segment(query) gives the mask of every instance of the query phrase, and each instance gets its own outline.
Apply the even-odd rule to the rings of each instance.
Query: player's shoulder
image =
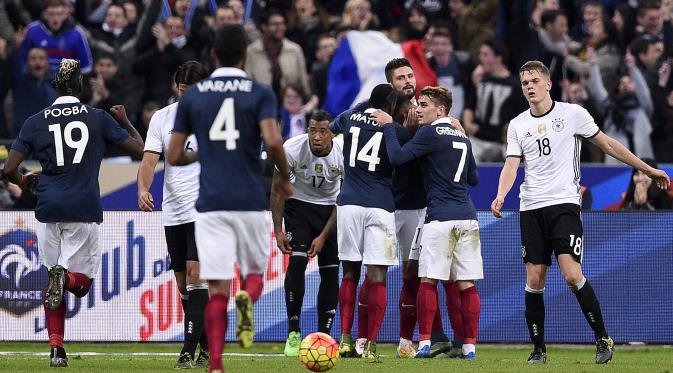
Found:
[[[582,106],[574,103],[562,102],[557,102],[559,101],[555,102],[555,103],[560,112],[567,115],[571,115],[588,113],[588,110]]]
[[[332,141],[333,145],[333,151],[335,151],[339,154],[342,154],[343,146],[344,146],[343,141],[343,136],[335,136]]]
[[[308,134],[304,134],[292,137],[285,141],[284,145],[283,145],[286,151],[297,151],[301,149],[308,141]]]
[[[157,118],[157,119],[161,118],[165,118],[176,113],[178,106],[179,102],[175,102],[175,103],[170,104],[160,109],[159,109],[153,114],[152,119]]]

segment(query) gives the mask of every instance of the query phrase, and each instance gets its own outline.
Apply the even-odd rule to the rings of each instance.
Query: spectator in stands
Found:
[[[473,0],[465,8],[461,17],[459,28],[460,44],[461,50],[467,51],[474,62],[479,60],[480,49],[483,42],[494,37],[494,30],[498,0]]]
[[[125,0],[121,2],[128,24],[128,28],[135,29],[140,17],[140,13],[139,5],[133,0]]]
[[[133,70],[136,75],[145,77],[146,84],[143,102],[150,100],[155,100],[163,105],[167,104],[168,100],[171,95],[171,79],[173,72],[177,70],[178,66],[187,61],[196,59],[198,52],[187,37],[182,18],[170,16],[166,19],[165,24],[155,24],[152,28],[152,33],[156,40],[155,44],[151,46],[143,53],[139,55],[133,65]]]
[[[591,22],[588,27],[588,37],[585,44],[586,48],[579,53],[582,57],[571,54],[569,50],[565,56],[565,61],[568,68],[575,73],[584,76],[588,74],[592,66],[584,57],[588,54],[588,49],[595,49],[596,59],[596,63],[599,68],[603,81],[608,90],[611,91],[615,88],[617,79],[616,78],[617,70],[620,64],[622,53],[619,47],[616,30],[610,21],[600,19]]]
[[[431,37],[428,46],[428,51],[433,55],[427,60],[437,76],[438,84],[451,92],[453,100],[449,115],[456,118],[461,118],[465,104],[465,85],[469,83],[468,70],[464,63],[460,61],[458,57],[454,55],[452,40],[447,28],[436,28]]]
[[[279,111],[281,119],[281,132],[284,139],[288,139],[292,137],[306,133],[307,125],[307,118],[317,105],[317,98],[315,96],[306,102],[308,98],[300,87],[289,84],[283,88],[281,97],[282,101],[282,106]]]
[[[640,37],[651,40],[655,40],[663,42],[664,46],[665,55],[669,56],[673,55],[673,26],[669,20],[665,22],[660,5],[658,1],[647,0],[641,2],[638,8],[636,19],[637,23],[636,30],[636,37]]]
[[[589,0],[583,4],[581,14],[581,21],[575,24],[570,31],[570,36],[577,41],[583,43],[591,36],[591,28],[594,24],[596,22],[604,19],[604,6],[600,0]]]
[[[636,19],[633,11],[627,3],[623,3],[616,6],[613,13],[612,21],[618,33],[619,44],[622,48],[630,44],[635,36]]]
[[[348,0],[345,5],[341,19],[340,28],[350,30],[356,30],[360,31],[371,30],[375,30],[379,29],[379,21],[377,15],[373,14],[371,10],[371,3],[367,0]]]
[[[287,32],[286,34],[288,39],[296,43],[302,48],[306,62],[309,67],[313,65],[316,51],[316,44],[317,38],[331,28],[329,15],[325,9],[318,3],[314,0],[295,0],[293,8],[288,17]]]
[[[408,10],[404,19],[403,20],[403,40],[416,40],[423,39],[429,27],[429,18],[424,7],[419,4],[415,4]]]
[[[5,77],[9,77],[11,73],[11,64],[8,58],[9,50],[8,41],[4,38],[0,36],[0,76]],[[4,109],[4,105],[0,104],[0,138],[10,138],[9,134],[11,130],[10,126],[7,125]],[[0,103],[4,103],[10,88],[10,79],[4,78],[0,80]]]
[[[541,26],[538,30],[539,39],[543,48],[540,50],[539,59],[549,67],[552,86],[550,93],[553,100],[559,100],[561,93],[561,88],[559,82],[563,79],[564,71],[564,55],[570,50],[577,50],[581,48],[581,44],[572,40],[568,34],[568,22],[566,14],[560,10],[547,10],[541,16]]]
[[[315,51],[315,59],[311,67],[311,72],[310,79],[313,94],[317,96],[320,107],[324,103],[327,87],[327,73],[329,66],[329,64],[337,48],[337,39],[331,34],[322,34],[317,39]]]
[[[173,4],[173,16],[182,19],[184,23],[185,34],[188,35],[193,46],[198,49],[204,48],[209,45],[210,37],[210,29],[205,19],[206,14],[204,10],[198,6],[198,0],[175,0]]]
[[[44,49],[38,48],[34,48],[29,51],[26,66],[21,63],[20,51],[16,51],[11,57],[12,71],[10,75],[5,75],[8,79],[11,75],[11,85],[13,97],[12,104],[14,119],[14,124],[11,131],[12,138],[16,138],[25,120],[29,117],[39,112],[53,103],[57,96],[51,84],[51,80],[53,76],[49,69],[49,62],[47,53]]]
[[[216,30],[226,25],[233,24],[237,24],[237,19],[236,14],[233,9],[229,5],[225,5],[217,8],[214,19],[214,29]]]
[[[633,210],[647,210],[672,209],[671,199],[668,197],[667,191],[663,191],[656,186],[652,184],[652,179],[639,170],[634,168],[632,174],[629,184],[623,198],[620,209]],[[649,165],[656,168],[658,163],[650,158],[643,158],[642,160]]]
[[[466,7],[466,0],[448,0],[448,6],[449,12],[448,23],[449,31],[452,38],[452,42],[454,49],[459,50],[465,49],[460,45],[459,28],[460,24],[462,15]]]
[[[234,10],[237,20],[237,24],[243,25],[246,32],[246,37],[249,45],[261,37],[260,31],[256,27],[255,23],[250,19],[245,19],[245,5],[242,0],[229,0],[225,3]]]
[[[658,70],[658,79],[657,83],[653,88],[652,95],[654,102],[655,110],[652,122],[653,126],[652,141],[656,160],[663,163],[673,163],[673,91],[670,86],[671,82],[670,78],[672,68],[673,60],[670,58],[663,62]]]
[[[518,78],[510,73],[506,65],[507,57],[507,51],[504,45],[495,39],[489,39],[481,45],[479,56],[480,65],[483,70],[483,76],[476,87],[471,87],[471,92],[466,104],[463,114],[464,128],[471,137],[472,149],[476,162],[503,162],[504,147],[503,132],[508,122],[525,109],[526,105],[521,90]]]
[[[250,78],[273,88],[276,97],[280,97],[283,87],[290,84],[301,88],[303,92],[310,94],[310,88],[303,51],[299,45],[285,38],[286,25],[284,15],[276,10],[271,10],[262,16],[262,37],[250,45],[245,63],[245,70]]]
[[[82,102],[103,110],[108,111],[113,105],[123,104],[129,113],[137,113],[140,108],[140,104],[142,93],[142,87],[138,87],[137,80],[130,78],[120,71],[118,65],[116,58],[111,54],[102,54],[95,61],[93,74],[84,77],[83,91],[80,98]]]
[[[609,96],[601,78],[596,55],[593,51],[589,50],[589,63],[591,63],[588,86],[597,106],[604,114],[605,119],[603,132],[621,143],[640,158],[650,158],[654,157],[650,136],[652,129],[650,118],[653,112],[653,105],[648,86],[641,72],[635,65],[635,59],[629,52],[625,57],[625,63],[629,73],[618,75],[618,84],[613,95]],[[605,163],[619,163],[615,158],[606,157]]]
[[[632,53],[636,60],[636,65],[642,72],[649,86],[653,88],[656,84],[658,79],[658,70],[663,52],[663,45],[662,41],[643,39],[645,38],[636,38],[629,46],[630,53]]]
[[[156,111],[162,108],[162,107],[158,102],[154,101],[148,101],[143,104],[141,111],[139,125],[136,125],[136,128],[143,138],[145,140],[149,126],[150,121],[152,117]]]
[[[69,18],[69,5],[68,0],[46,0],[41,20],[31,23],[28,27],[22,45],[22,52],[23,62],[26,63],[29,51],[35,47],[44,48],[47,52],[49,58],[50,72],[55,73],[62,58],[71,58],[79,60],[82,73],[87,73],[92,70],[93,60],[85,34],[81,28],[75,25],[74,20]]]
[[[516,70],[527,61],[534,60],[539,60],[549,67],[549,60],[543,58],[545,53],[540,37],[539,32],[544,26],[542,18],[542,14],[551,10],[559,10],[559,5],[558,0],[535,0],[532,11],[529,12],[528,2],[524,1],[515,1],[511,17],[512,21],[509,31],[509,41],[511,61],[510,69]],[[554,80],[552,73],[552,82]]]
[[[129,23],[123,6],[113,3],[107,9],[106,15],[104,20],[100,27],[92,29],[90,39],[92,49],[95,57],[105,54],[112,54],[116,60],[123,64],[126,60],[126,64],[120,67],[124,71],[129,71],[133,49],[135,45],[135,29],[129,27]]]
[[[584,84],[582,78],[576,81],[572,81],[565,79],[558,84],[561,88],[561,101],[571,103],[577,104],[585,108],[594,119],[599,128],[603,129],[603,123],[602,116],[597,109],[590,98],[587,89]],[[588,162],[603,163],[603,152],[589,141],[583,141],[581,150],[580,159],[583,162]]]

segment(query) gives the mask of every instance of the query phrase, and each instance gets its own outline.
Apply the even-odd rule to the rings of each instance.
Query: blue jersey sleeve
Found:
[[[348,132],[348,119],[353,110],[350,109],[345,111],[340,114],[331,122],[329,126],[331,131],[336,134]]]
[[[33,127],[30,120],[27,120],[22,127],[17,137],[13,143],[11,148],[14,150],[26,155],[30,154],[32,152],[33,148],[31,139],[35,138],[34,137],[33,132]]]
[[[384,133],[387,151],[390,162],[393,166],[398,166],[429,153],[432,151],[432,144],[431,131],[422,129],[418,131],[416,135],[401,147],[399,136],[404,137],[408,132],[402,126],[396,124],[384,126]]]
[[[193,133],[192,127],[189,121],[189,101],[190,96],[187,94],[190,92],[186,92],[180,100],[178,104],[174,125],[173,131],[176,132],[187,134]]]
[[[265,86],[263,90],[262,90],[257,113],[258,113],[257,119],[258,123],[265,119],[277,119],[277,101],[275,95],[271,89]]]
[[[468,157],[469,158],[468,163],[467,177],[467,181],[470,186],[474,186],[478,184],[479,180],[479,177],[475,160],[473,155],[471,145],[470,147]]]
[[[106,112],[102,111],[102,132],[106,143],[115,145],[119,144],[125,140],[130,137],[129,133],[121,127],[119,123],[109,114]]]

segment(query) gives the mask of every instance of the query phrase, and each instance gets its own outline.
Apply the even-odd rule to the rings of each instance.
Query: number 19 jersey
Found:
[[[103,217],[98,179],[100,167],[107,144],[117,145],[127,139],[130,135],[106,112],[81,103],[77,98],[70,96],[61,96],[49,107],[27,119],[12,146],[13,149],[27,156],[30,154],[41,163],[42,171],[36,191],[38,199],[35,215],[37,220],[43,223],[74,222],[102,223]]]
[[[576,104],[553,102],[551,109],[543,115],[535,116],[528,110],[520,114],[510,122],[507,135],[507,156],[520,157],[525,164],[525,177],[520,189],[520,210],[525,211],[566,203],[581,205],[580,182],[580,155],[582,138],[591,138],[599,134],[599,129],[586,109]]]
[[[196,202],[196,208],[198,212],[217,211],[260,211],[269,209],[260,161],[261,133],[259,124],[263,119],[276,119],[276,99],[270,88],[247,78],[245,72],[236,68],[219,68],[208,78],[196,83],[186,90],[179,102],[173,131],[188,134],[193,133],[199,145],[199,161],[201,166],[199,196]]]
[[[349,205],[378,208],[391,212],[395,211],[395,203],[392,191],[392,179],[393,167],[390,163],[388,158],[385,141],[383,141],[383,129],[369,115],[377,110],[369,108],[364,111],[355,110],[346,112],[335,119],[330,126],[334,133],[343,133],[344,139],[343,153],[344,163],[344,180],[337,201],[338,206]],[[396,124],[396,134],[402,144],[409,140],[408,130]]]

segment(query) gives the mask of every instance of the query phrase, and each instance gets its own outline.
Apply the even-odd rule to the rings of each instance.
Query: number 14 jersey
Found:
[[[598,134],[600,130],[587,110],[576,104],[553,102],[551,109],[541,116],[535,116],[528,110],[520,114],[510,122],[507,134],[507,157],[521,157],[525,167],[525,177],[520,189],[520,210],[525,211],[564,203],[581,204],[580,183],[580,155],[582,138],[590,139]]]

